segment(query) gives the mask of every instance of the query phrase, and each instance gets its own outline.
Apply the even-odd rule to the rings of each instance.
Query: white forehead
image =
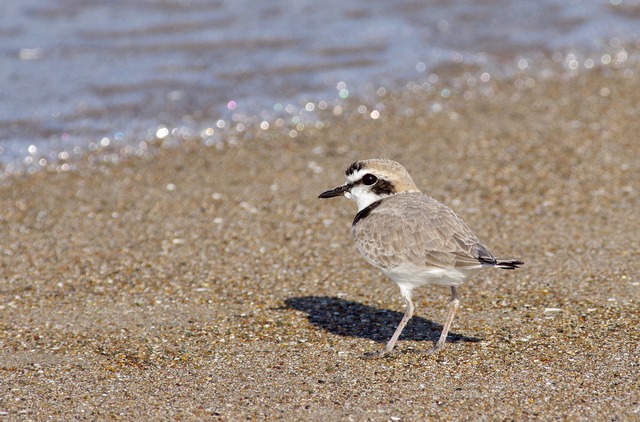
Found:
[[[410,177],[404,167],[395,161],[384,159],[369,159],[355,162],[347,169],[345,173],[348,180],[352,182],[359,180],[367,173],[371,173],[379,177],[383,177],[395,179],[405,177]]]
[[[347,181],[350,182],[355,182],[361,179],[365,175],[372,172],[368,169],[363,169],[365,168],[358,170],[346,176]]]
[[[392,183],[395,192],[406,192],[419,191],[406,169],[401,165],[395,161],[383,159],[372,159],[354,162],[346,171],[345,175],[348,183],[354,184],[357,189],[358,182],[367,174],[373,174],[379,179]]]

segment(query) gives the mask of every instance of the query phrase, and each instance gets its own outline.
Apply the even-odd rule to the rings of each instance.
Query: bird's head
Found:
[[[407,192],[420,192],[405,168],[395,161],[384,159],[370,159],[357,161],[350,165],[345,172],[346,179],[345,183],[331,190],[325,191],[318,198],[328,198],[340,196],[344,196],[355,201],[359,211],[367,207],[372,203],[389,196]]]

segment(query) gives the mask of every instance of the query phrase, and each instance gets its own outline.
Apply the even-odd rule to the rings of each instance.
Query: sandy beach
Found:
[[[636,420],[640,417],[640,245],[638,241],[640,161],[640,82],[636,69],[585,72],[579,76],[527,77],[456,91],[451,96],[415,87],[380,98],[385,107],[376,120],[353,103],[337,118],[327,111],[324,128],[306,128],[294,137],[282,129],[259,130],[249,139],[207,147],[197,140],[112,164],[89,157],[68,172],[47,171],[5,179],[0,187],[0,419],[17,420],[429,420],[507,420],[511,419]],[[356,159],[386,157],[403,163],[423,191],[454,208],[496,256],[523,259],[527,265],[516,271],[484,271],[460,289],[461,302],[446,349],[435,355],[420,354],[441,332],[449,291],[439,286],[415,290],[416,317],[408,325],[393,356],[376,360],[361,360],[362,354],[380,348],[394,331],[403,311],[398,288],[359,256],[349,232],[356,206],[346,199],[318,200],[316,195],[343,182],[343,170]]]

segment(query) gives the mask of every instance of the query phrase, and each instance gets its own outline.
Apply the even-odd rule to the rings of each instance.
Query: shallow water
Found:
[[[452,66],[471,66],[484,81],[527,69],[539,77],[546,67],[540,63],[553,62],[560,68],[575,72],[600,65],[628,65],[640,47],[640,3],[617,0],[515,2],[503,0],[466,2],[448,1],[327,1],[320,3],[307,0],[258,2],[231,0],[113,1],[105,2],[78,0],[24,0],[3,3],[0,18],[0,84],[0,160],[6,173],[26,169],[31,171],[55,162],[68,161],[91,150],[109,147],[124,155],[143,150],[149,142],[169,136],[202,137],[204,142],[215,142],[215,134],[232,127],[239,133],[246,125],[274,126],[284,114],[296,128],[306,119],[313,120],[313,110],[354,96],[361,98],[403,88],[410,81],[429,83],[446,76]]]

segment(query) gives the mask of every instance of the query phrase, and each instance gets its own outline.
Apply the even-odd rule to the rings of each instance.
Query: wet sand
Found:
[[[348,107],[341,118],[327,117],[324,129],[306,129],[293,138],[278,130],[264,131],[254,139],[218,148],[187,142],[179,149],[164,148],[147,157],[127,159],[117,164],[80,163],[76,172],[43,172],[4,181],[0,187],[0,415],[16,420],[73,419],[369,420],[480,419],[632,419],[640,417],[640,337],[639,218],[640,142],[640,81],[621,71],[593,72],[578,77],[490,83],[493,95],[478,95],[479,87],[444,99],[436,92],[389,94],[379,120]],[[427,287],[415,291],[416,314],[398,343],[396,356],[364,361],[361,354],[382,347],[398,323],[402,310],[398,288],[359,256],[349,233],[356,205],[344,199],[318,201],[317,194],[342,182],[344,168],[356,159],[386,156],[405,164],[421,189],[455,209],[496,256],[522,258],[527,264],[517,271],[485,271],[460,289],[462,302],[446,349],[435,355],[419,354],[439,335],[448,297],[447,288]]]

